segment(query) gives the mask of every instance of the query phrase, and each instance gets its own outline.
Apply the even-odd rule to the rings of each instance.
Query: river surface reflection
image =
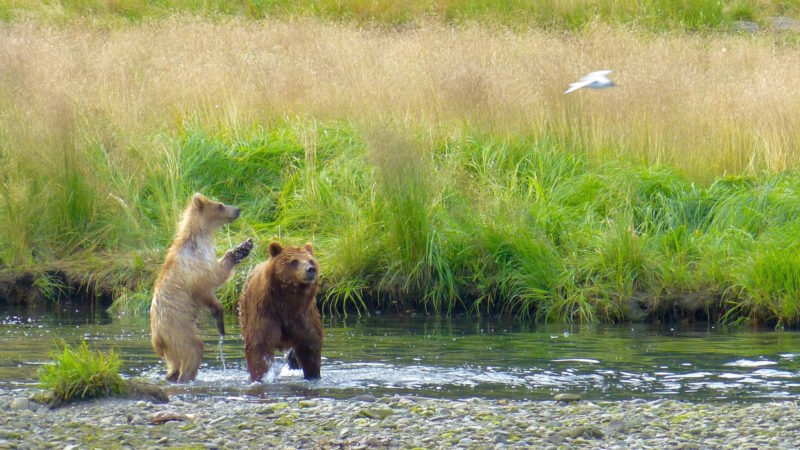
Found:
[[[378,316],[357,320],[327,320],[321,381],[305,382],[300,371],[288,371],[280,358],[264,384],[249,384],[238,323],[231,316],[227,324],[229,335],[222,345],[226,366],[219,355],[218,337],[210,316],[200,321],[207,352],[196,383],[170,387],[170,391],[193,395],[283,396],[288,395],[345,397],[367,393],[374,395],[406,394],[453,398],[482,397],[489,398],[550,399],[559,392],[579,393],[586,399],[601,400],[668,397],[692,401],[744,401],[797,398],[800,393],[800,332],[764,330],[720,330],[710,325],[686,327],[635,325],[576,327],[506,322],[495,320],[460,318]],[[124,361],[123,374],[161,382],[165,368],[150,347],[147,317],[111,317],[107,315],[65,311],[29,315],[0,310],[0,388],[8,389],[35,386],[37,368],[48,362],[59,341],[77,345],[84,339],[91,347],[105,351],[114,349]]]

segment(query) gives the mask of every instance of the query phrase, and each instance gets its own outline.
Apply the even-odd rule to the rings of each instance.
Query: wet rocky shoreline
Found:
[[[26,389],[12,391],[0,389],[0,448],[169,448],[173,447],[218,448],[487,448],[795,448],[800,439],[800,409],[795,401],[751,403],[690,403],[669,399],[602,402],[580,401],[573,402],[472,399],[454,400],[405,396],[376,397],[366,394],[347,399],[317,398],[266,399],[242,397],[173,395],[170,403],[156,404],[139,400],[109,399],[80,403],[51,410],[27,400],[34,391]]]

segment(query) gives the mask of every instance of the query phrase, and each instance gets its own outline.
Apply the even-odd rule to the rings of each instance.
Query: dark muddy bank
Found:
[[[104,310],[109,308],[121,292],[141,291],[148,281],[105,278],[85,273],[80,274],[60,269],[49,269],[37,273],[30,271],[22,272],[0,271],[0,307],[10,307],[21,311],[71,307],[83,310]],[[751,315],[744,317],[733,314],[730,307],[735,302],[710,288],[695,292],[662,293],[656,296],[640,292],[634,293],[624,304],[623,308],[616,314],[603,314],[612,323],[739,323],[746,322],[751,325],[764,326],[776,326],[775,318]],[[386,302],[385,296],[376,291],[363,297],[369,313],[382,312],[394,314],[425,313],[430,311],[417,311],[404,306],[415,303],[409,299]],[[345,312],[324,304],[328,285],[324,281],[321,285],[318,300],[325,313],[341,314]],[[480,311],[480,314],[505,319],[520,318],[513,311],[503,310]],[[461,309],[452,312],[458,315],[478,315],[473,311]],[[536,319],[537,315],[534,309],[526,319]],[[358,314],[358,310],[350,309],[347,314]]]
[[[39,273],[27,272],[0,272],[0,306],[10,307],[23,310],[47,308],[58,308],[68,306],[75,306],[80,308],[105,309],[111,305],[119,288],[98,281],[89,276],[81,276],[60,270],[47,270]]]

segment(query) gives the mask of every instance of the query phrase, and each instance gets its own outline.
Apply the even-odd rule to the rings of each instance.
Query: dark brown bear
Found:
[[[319,312],[316,305],[316,296],[318,289],[318,264],[314,256],[311,244],[300,247],[283,247],[277,242],[271,242],[269,248],[270,258],[253,269],[248,277],[239,305],[239,315],[245,346],[245,352],[248,369],[252,381],[260,381],[273,362],[276,349],[291,349],[290,366],[302,368],[305,379],[316,379],[320,377],[321,354],[323,333]]]

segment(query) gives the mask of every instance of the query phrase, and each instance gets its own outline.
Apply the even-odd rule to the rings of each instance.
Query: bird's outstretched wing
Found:
[[[586,86],[598,80],[605,79],[605,76],[613,72],[610,70],[602,70],[598,71],[592,72],[583,77],[578,81],[570,84],[570,87],[563,93],[566,94]]]
[[[584,78],[577,82],[571,83],[569,88],[563,93],[566,94],[586,86],[590,84],[595,80],[593,79],[586,79]]]
[[[611,70],[602,70],[598,71],[592,72],[583,77],[580,81],[586,80],[589,79],[595,79],[599,78],[604,77],[612,72]]]

